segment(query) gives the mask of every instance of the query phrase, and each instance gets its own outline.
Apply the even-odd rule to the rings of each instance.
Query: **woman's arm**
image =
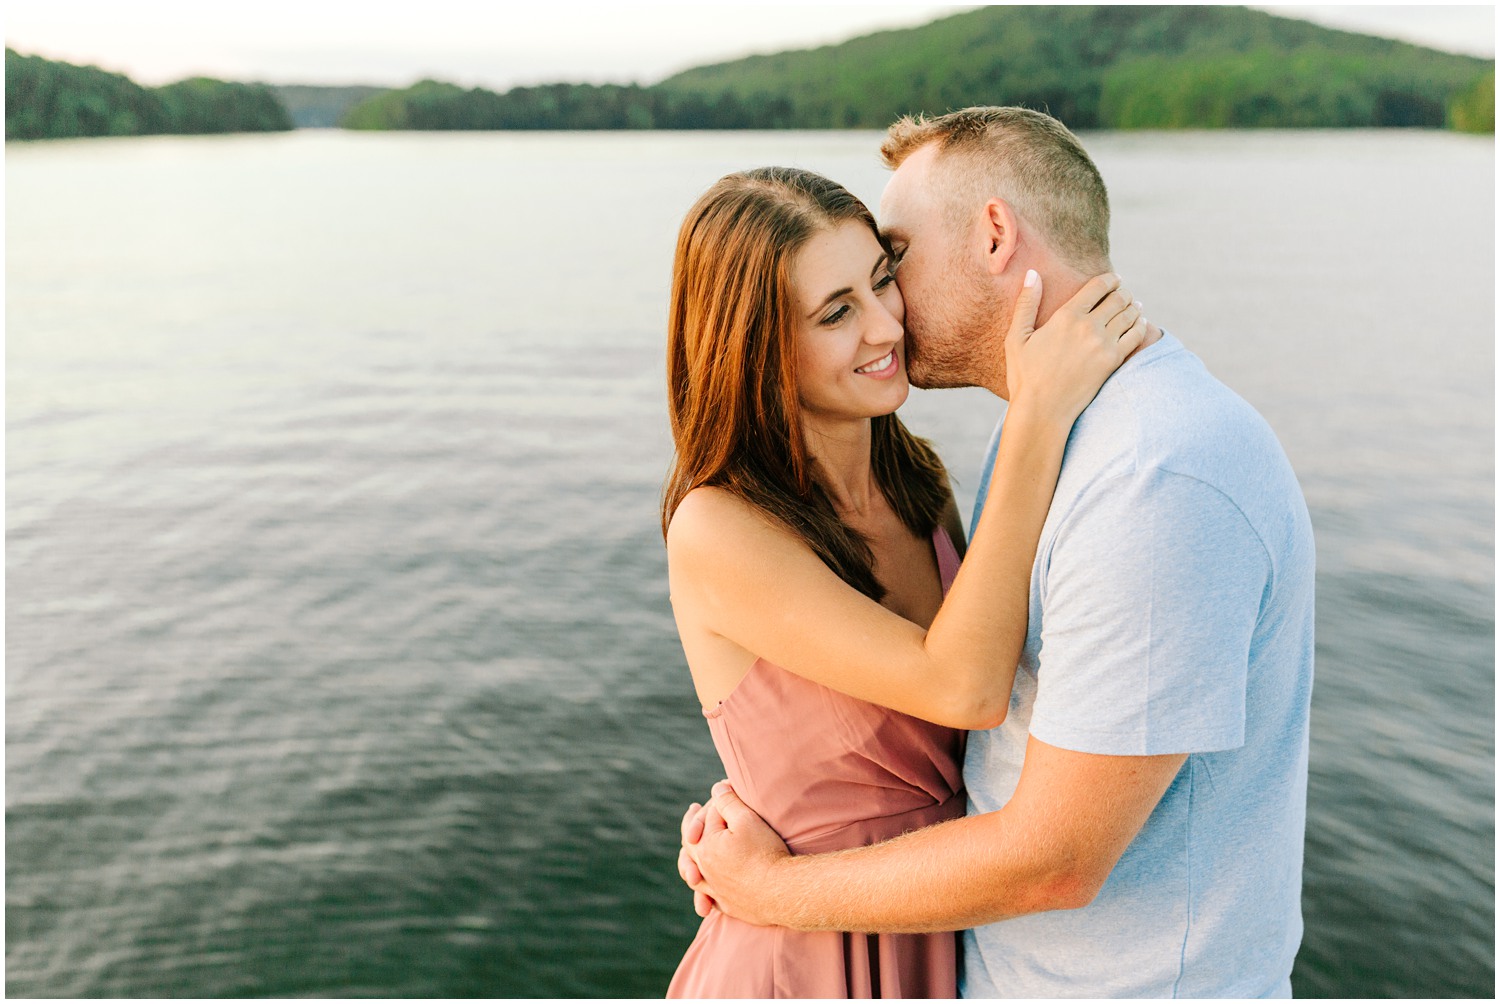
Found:
[[[695,643],[694,631],[725,639],[792,672],[839,691],[940,724],[963,728],[989,728],[1003,720],[1026,629],[1031,568],[1071,425],[1108,376],[1145,336],[1139,312],[1121,293],[1117,276],[1093,279],[1034,334],[1031,327],[1040,298],[1040,282],[1023,289],[1005,347],[1011,399],[983,517],[959,573],[930,628],[923,630],[845,584],[798,538],[726,490],[697,488],[680,503],[667,535],[672,601],[687,647]]]
[[[946,531],[960,559],[967,553],[967,542],[956,499],[950,489],[946,504],[939,518],[940,524]]]

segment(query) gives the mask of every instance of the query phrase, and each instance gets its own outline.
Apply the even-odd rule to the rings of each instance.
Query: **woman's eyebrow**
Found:
[[[852,292],[852,287],[843,287],[831,293],[807,315],[809,319],[813,318],[825,308],[828,304],[837,299]]]

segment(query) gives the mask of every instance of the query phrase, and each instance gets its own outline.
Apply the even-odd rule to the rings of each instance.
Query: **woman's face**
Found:
[[[812,237],[792,262],[791,276],[795,315],[799,396],[805,416],[817,422],[854,420],[892,413],[904,402],[909,391],[904,358],[904,303],[894,279],[895,264],[866,225],[858,221],[845,221]]]

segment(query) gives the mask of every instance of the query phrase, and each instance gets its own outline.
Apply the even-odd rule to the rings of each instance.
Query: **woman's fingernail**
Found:
[[[1032,287],[1036,285],[1039,277],[1037,272],[1032,269],[1028,269],[1024,281],[1024,287]]]

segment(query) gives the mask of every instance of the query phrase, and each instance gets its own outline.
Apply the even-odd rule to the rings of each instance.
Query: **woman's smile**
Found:
[[[899,360],[896,349],[893,347],[887,354],[865,365],[855,369],[855,373],[881,379],[885,379],[895,375],[899,369]]]

